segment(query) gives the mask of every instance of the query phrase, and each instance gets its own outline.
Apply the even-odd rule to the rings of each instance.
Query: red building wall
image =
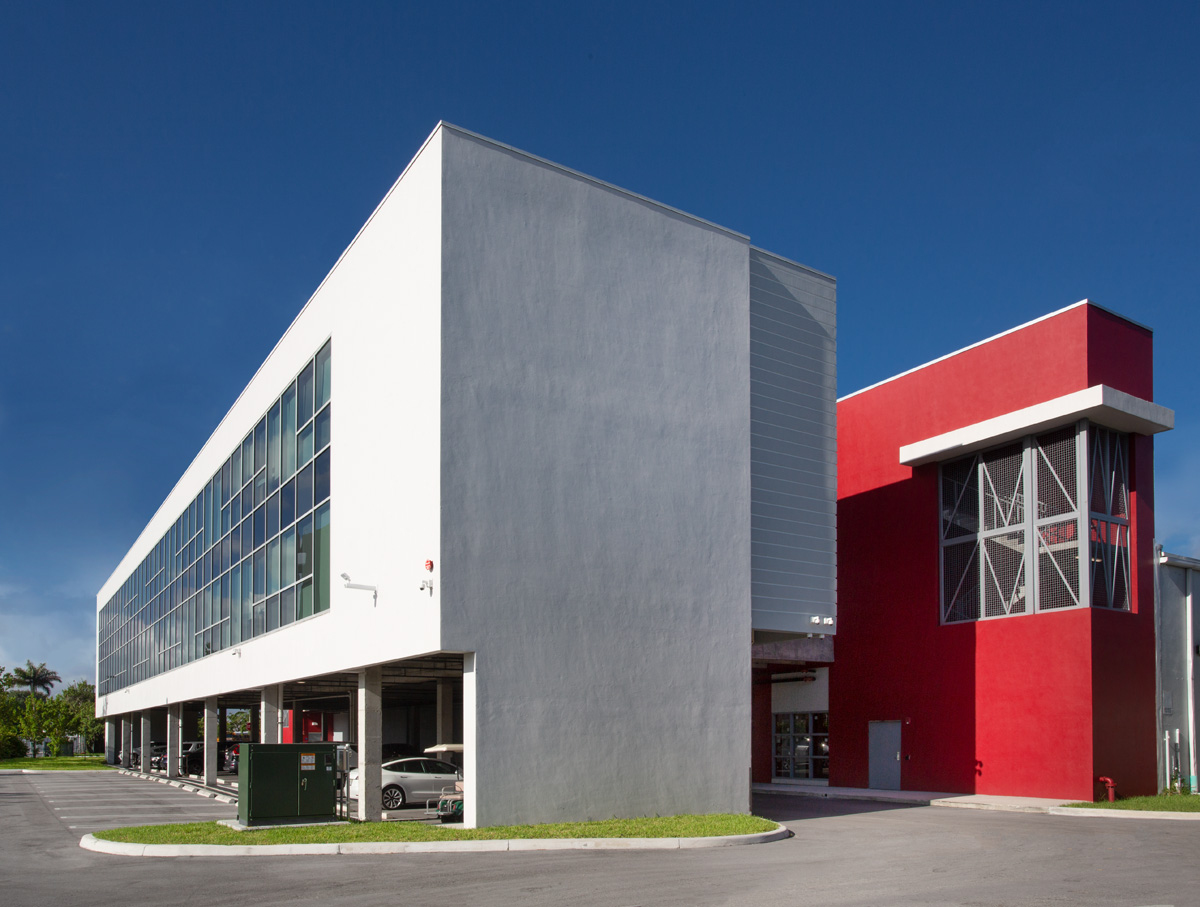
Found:
[[[903,789],[1092,799],[1096,775],[1112,775],[1123,793],[1150,792],[1156,786],[1154,712],[1152,440],[1138,436],[1131,445],[1133,613],[1077,609],[942,626],[939,613],[938,464],[910,468],[899,464],[899,447],[1101,383],[1152,400],[1151,334],[1090,304],[1074,307],[838,402],[839,622],[836,659],[831,671],[831,785],[866,787],[868,721],[901,720]]]

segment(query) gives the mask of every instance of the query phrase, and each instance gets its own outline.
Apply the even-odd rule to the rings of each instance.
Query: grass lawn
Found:
[[[110,841],[151,844],[290,844],[413,841],[449,841],[551,838],[638,838],[699,837],[756,833],[775,830],[776,822],[749,815],[714,814],[533,825],[500,826],[474,829],[409,822],[352,822],[348,825],[314,826],[294,828],[278,827],[239,832],[212,822],[130,827],[95,832],[95,837]]]
[[[0,760],[0,769],[70,770],[109,770],[118,767],[106,764],[104,755],[92,755],[92,756],[23,758]]]
[[[1082,802],[1063,804],[1068,807],[1085,808],[1186,812],[1200,812],[1200,795],[1161,795],[1121,798],[1112,803],[1106,801],[1098,802]]]

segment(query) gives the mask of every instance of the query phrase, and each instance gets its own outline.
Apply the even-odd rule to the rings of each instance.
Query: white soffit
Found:
[[[1031,434],[1073,423],[1084,418],[1111,429],[1133,434],[1150,435],[1172,429],[1174,425],[1174,411],[1104,385],[1097,385],[1067,395],[900,447],[899,456],[901,465],[916,466],[949,459]]]

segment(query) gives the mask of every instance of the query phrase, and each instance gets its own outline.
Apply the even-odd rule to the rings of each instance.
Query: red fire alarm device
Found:
[[[434,568],[433,560],[425,560],[425,568],[428,572],[432,572]]]

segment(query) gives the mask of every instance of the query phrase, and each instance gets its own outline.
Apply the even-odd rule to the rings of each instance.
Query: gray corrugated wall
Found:
[[[754,629],[829,633],[837,629],[822,622],[836,613],[836,280],[751,247],[750,252],[751,480],[752,625]]]

